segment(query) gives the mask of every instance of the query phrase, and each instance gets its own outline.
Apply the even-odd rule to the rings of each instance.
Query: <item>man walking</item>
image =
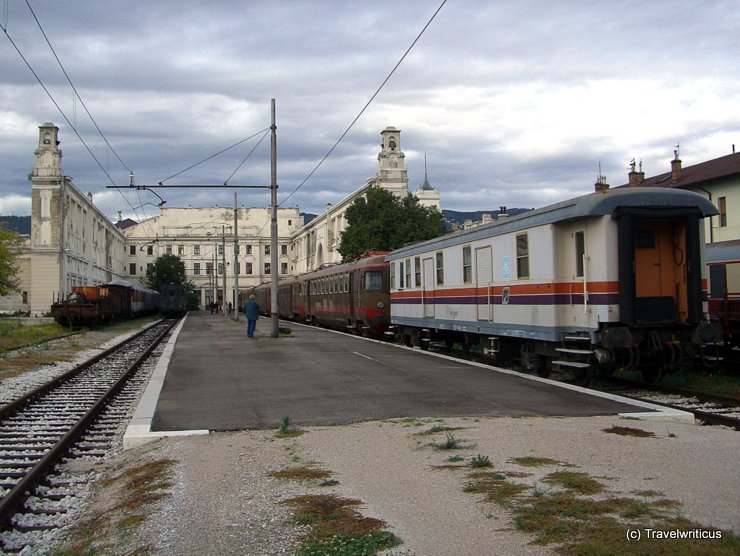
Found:
[[[244,311],[247,321],[247,332],[248,338],[253,338],[259,314],[259,307],[255,299],[254,294],[251,294],[244,305]]]

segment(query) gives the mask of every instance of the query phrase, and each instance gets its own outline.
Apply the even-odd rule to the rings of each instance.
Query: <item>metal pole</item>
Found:
[[[214,242],[213,257],[212,277],[213,281],[213,299],[212,303],[216,304],[217,308],[217,276],[216,272],[217,268],[217,242]]]
[[[271,99],[271,215],[271,318],[272,326],[271,337],[277,338],[279,330],[278,321],[279,317],[278,300],[278,243],[277,239],[278,231],[277,208],[277,152],[275,98]]]
[[[223,316],[226,317],[227,315],[227,290],[226,281],[227,277],[226,266],[226,259],[225,255],[226,251],[225,246],[225,225],[222,225],[222,259],[223,281],[223,295],[222,308]]]
[[[238,220],[237,193],[234,191],[234,282],[233,305],[233,320],[239,322],[239,283],[238,279],[239,275],[239,260],[238,253],[239,255],[238,238]]]

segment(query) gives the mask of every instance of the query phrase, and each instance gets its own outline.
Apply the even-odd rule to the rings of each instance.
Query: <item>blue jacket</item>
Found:
[[[259,314],[259,306],[255,300],[247,300],[244,305],[243,309],[246,316],[247,320],[258,320]]]

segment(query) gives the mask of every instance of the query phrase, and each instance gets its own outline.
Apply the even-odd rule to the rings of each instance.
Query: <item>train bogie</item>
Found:
[[[703,321],[706,308],[703,304],[703,230],[699,221],[716,210],[705,198],[690,192],[639,187],[596,193],[396,250],[386,257],[391,266],[392,323],[406,342],[423,346],[431,342],[462,343],[464,347],[483,342],[485,350],[499,357],[518,355],[524,364],[544,375],[552,366],[589,380],[593,368],[637,367],[642,362],[666,371],[674,368],[701,329],[703,338],[712,334]]]

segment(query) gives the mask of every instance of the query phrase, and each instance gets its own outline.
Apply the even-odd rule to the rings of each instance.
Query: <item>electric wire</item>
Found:
[[[230,146],[223,149],[192,165],[164,179],[159,181],[160,186],[164,182],[169,180],[192,169],[201,164],[206,162],[227,151],[255,137],[260,134],[270,130],[270,128],[268,127],[257,132],[250,136],[235,143]]]
[[[357,115],[329,150],[324,156],[305,178],[278,206],[282,205],[290,199],[294,194],[298,192],[328,158],[363,114],[393,75],[398,68],[413,48],[444,6],[447,0],[443,0],[437,9],[413,41],[390,72]]]
[[[237,172],[250,157],[257,148],[262,142],[265,138],[270,130],[268,128],[260,139],[239,164],[229,177],[225,180],[224,185],[227,185],[229,181]]]
[[[110,143],[96,121],[93,117],[67,72],[50,41],[28,0],[24,0],[45,40],[75,95],[84,109],[93,124],[105,143],[121,164],[131,174],[131,169],[121,158],[117,152]]]

